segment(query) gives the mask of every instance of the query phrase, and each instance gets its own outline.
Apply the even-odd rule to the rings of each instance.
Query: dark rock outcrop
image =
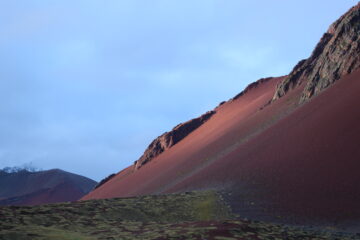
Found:
[[[299,62],[288,76],[278,86],[274,95],[273,100],[275,100],[285,95],[290,90],[302,83],[305,82],[305,86],[300,99],[300,103],[306,101],[326,88],[343,76],[352,72],[357,69],[360,65],[360,3],[350,9],[350,10],[334,23],[330,26],[329,31],[325,33],[309,58]]]
[[[170,132],[167,132],[156,138],[148,147],[145,151],[143,155],[134,163],[136,169],[138,169],[166,150],[166,149],[170,148],[176,144],[187,136],[199,127],[211,117],[216,111],[209,111],[201,116],[193,119],[184,123],[182,123],[173,128]]]
[[[94,188],[95,189],[99,188],[101,186],[110,180],[115,176],[117,175],[114,173],[112,174],[111,174],[105,178],[100,181]]]

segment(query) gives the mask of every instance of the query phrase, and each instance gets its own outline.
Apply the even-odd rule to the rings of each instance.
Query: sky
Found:
[[[318,41],[331,24],[357,2],[353,0],[272,0],[61,0],[0,0],[0,167],[30,165],[44,169],[58,168],[99,180],[130,165],[139,158],[152,139],[171,129],[177,124],[198,116],[237,94],[250,83],[263,77],[287,75],[298,61],[308,57]]]

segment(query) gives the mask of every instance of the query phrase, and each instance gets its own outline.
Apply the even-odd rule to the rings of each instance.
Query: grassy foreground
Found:
[[[61,240],[102,239],[224,239],[267,239],[271,240],[284,239],[357,239],[356,236],[338,237],[332,234],[324,232],[313,232],[279,225],[243,220],[236,220],[218,193],[210,191],[205,192],[193,192],[189,193],[116,199],[98,200],[27,207],[0,207],[0,239],[57,239]]]

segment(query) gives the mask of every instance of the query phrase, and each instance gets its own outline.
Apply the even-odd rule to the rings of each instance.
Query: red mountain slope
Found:
[[[359,146],[360,138],[360,109],[353,104],[360,101],[360,72],[356,71],[323,93],[308,104],[303,106],[262,133],[202,170],[196,174],[170,188],[166,192],[172,192],[205,188],[217,187],[228,189],[235,195],[231,199],[240,212],[249,204],[257,206],[266,212],[257,211],[253,214],[276,215],[298,219],[329,220],[336,222],[342,222],[360,219],[360,209],[358,205],[360,198],[360,176],[358,172],[360,168],[360,150]]]
[[[360,127],[358,123],[360,119],[360,109],[356,105],[360,100],[360,46],[360,4],[353,8],[332,25],[309,58],[299,63],[287,77],[263,79],[250,85],[244,92],[215,109],[212,116],[175,145],[155,157],[138,169],[131,166],[116,175],[103,185],[87,195],[82,199],[121,197],[148,194],[157,194],[206,189],[216,189],[223,192],[234,210],[243,216],[272,221],[275,219],[290,223],[319,223],[329,225],[360,227],[360,209],[357,205],[360,199],[360,176],[357,172],[360,168]]]
[[[276,85],[284,78],[271,78],[249,89],[239,97],[228,102],[215,109],[216,113],[205,123],[186,137],[186,138],[151,161],[138,170],[133,166],[122,171],[105,184],[89,194],[83,199],[126,196],[142,194],[159,193],[167,189],[176,182],[184,179],[200,169],[234,149],[243,142],[262,131],[268,125],[269,125],[277,118],[293,107],[292,102],[281,99],[277,103],[260,110],[263,107],[272,99]],[[289,94],[286,100],[291,99],[293,94]],[[267,110],[271,107],[271,111]]]

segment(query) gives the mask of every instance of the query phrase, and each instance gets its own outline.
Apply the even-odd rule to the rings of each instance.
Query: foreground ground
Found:
[[[104,239],[224,239],[290,239],[360,239],[360,235],[349,235],[327,231],[317,231],[306,228],[299,228],[267,223],[236,219],[219,194],[207,190],[206,192],[195,192],[157,196],[148,196],[144,197],[88,201],[28,207],[0,207],[0,239]]]

